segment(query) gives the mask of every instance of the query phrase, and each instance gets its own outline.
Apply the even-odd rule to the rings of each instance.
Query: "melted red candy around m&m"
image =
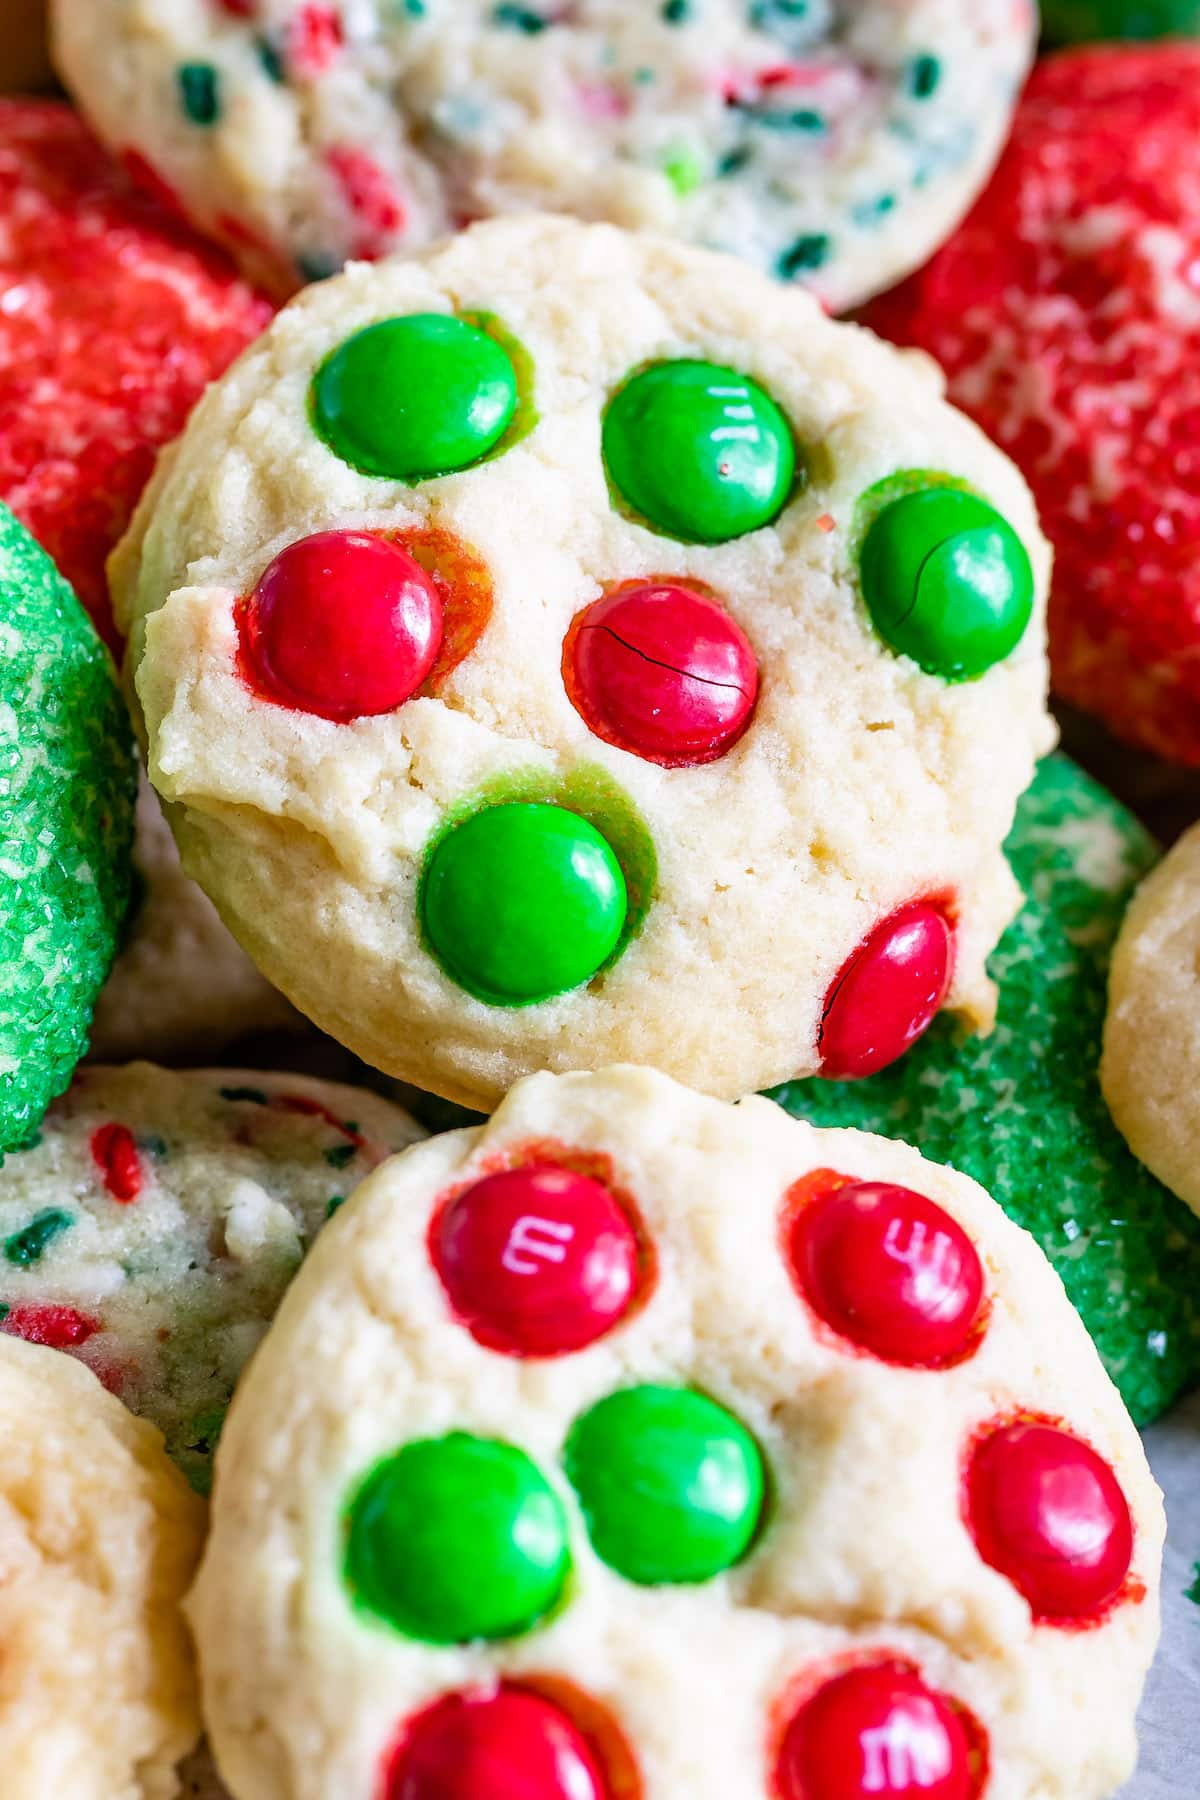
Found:
[[[885,1361],[908,1367],[939,1368],[962,1358],[978,1341],[985,1280],[979,1255],[965,1231],[944,1209],[911,1189],[888,1183],[861,1182],[838,1185],[801,1205],[788,1234],[789,1260],[799,1289],[815,1313],[839,1335]]]
[[[140,1157],[135,1139],[127,1127],[116,1123],[109,1123],[98,1128],[93,1132],[90,1143],[93,1160],[100,1171],[106,1190],[118,1203],[127,1204],[135,1200],[141,1192],[143,1178]]]
[[[575,620],[565,646],[564,679],[573,702],[595,735],[631,753],[666,766],[687,766],[714,760],[728,750],[747,727],[758,695],[758,672],[754,653],[742,630],[715,600],[695,589],[665,582],[627,584],[602,597]]]
[[[638,1279],[639,1245],[633,1225],[610,1191],[598,1182],[562,1167],[544,1165],[519,1168],[485,1177],[451,1199],[434,1221],[430,1247],[435,1265],[455,1311],[480,1343],[505,1354],[529,1357],[555,1356],[582,1349],[618,1323],[635,1297]]]
[[[928,902],[916,902],[899,910],[882,922],[852,955],[837,976],[827,996],[819,1039],[822,1075],[835,1080],[868,1076],[894,1062],[926,1031],[944,1001],[953,971],[953,935],[944,913]]]
[[[979,1794],[983,1762],[982,1733],[967,1716],[902,1663],[888,1661],[851,1668],[825,1683],[802,1704],[786,1731],[777,1768],[776,1791],[782,1800],[970,1800]]]
[[[972,1451],[965,1482],[966,1517],[982,1558],[1007,1577],[1028,1601],[1036,1619],[1046,1624],[1094,1623],[1119,1595],[1133,1560],[1133,1528],[1129,1507],[1112,1468],[1095,1450],[1063,1428],[1046,1421],[1023,1421],[1000,1426],[981,1438]]]
[[[567,1713],[537,1693],[515,1686],[503,1685],[496,1689],[446,1696],[408,1724],[387,1773],[381,1800],[607,1800],[609,1785],[585,1736]]]
[[[244,658],[248,672],[268,699],[339,722],[390,712],[412,697],[431,671],[442,640],[442,606],[434,581],[411,555],[386,539],[354,531],[328,531],[302,539],[285,548],[267,568],[246,605],[242,620]]]

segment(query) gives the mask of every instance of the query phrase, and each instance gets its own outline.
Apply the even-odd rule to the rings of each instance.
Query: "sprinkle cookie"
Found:
[[[138,797],[133,861],[135,897],[119,956],[96,1004],[89,1049],[94,1061],[119,1062],[139,1057],[190,1062],[219,1053],[250,1033],[294,1029],[302,1024],[294,1010],[259,974],[222,925],[213,904],[182,871],[174,840],[151,788],[143,778]]]
[[[71,580],[102,635],[115,647],[104,569],[105,558],[125,527],[160,446],[179,432],[202,389],[270,319],[272,307],[238,278],[230,263],[173,217],[164,199],[138,192],[130,173],[111,160],[73,111],[63,104],[19,99],[0,102],[0,493]],[[5,0],[3,33],[8,33],[10,0]],[[138,162],[127,158],[133,173],[147,179]]]
[[[1055,554],[1049,628],[1053,677],[1057,692],[1133,743],[1181,762],[1200,765],[1200,223],[1194,197],[1200,176],[1200,44],[1178,44],[1072,51],[1039,63],[1018,110],[1013,135],[991,184],[957,235],[911,282],[873,307],[868,321],[885,335],[931,352],[949,374],[949,393],[1020,464],[1034,490]]]
[[[1065,757],[1047,759],[1020,805],[1007,849],[1028,901],[990,961],[1001,990],[998,1022],[988,1039],[965,1043],[942,1021],[898,1067],[860,1084],[792,1083],[775,1094],[788,1110],[824,1126],[849,1126],[899,1136],[986,1184],[1011,1216],[1034,1235],[1061,1277],[1136,1421],[1146,1425],[1200,1377],[1200,1226],[1126,1149],[1104,1102],[1098,1079],[1110,957],[1125,908],[1138,882],[1156,861],[1157,849],[1130,813]]]
[[[1200,827],[1193,827],[1143,883],[1128,910],[1113,958],[1101,1077],[1105,1095],[1116,1121],[1136,1155],[1195,1211],[1200,1214]]]
[[[129,1413],[87,1370],[50,1351],[9,1339],[0,1341],[0,1427],[5,1449],[0,1469],[0,1641],[0,1756],[5,1800],[169,1800],[178,1790],[173,1766],[199,1735],[200,1725],[191,1648],[180,1605],[202,1542],[204,1509],[166,1458],[158,1432]]]
[[[481,225],[418,260],[358,268],[305,294],[206,398],[148,495],[112,569],[155,785],[171,806],[184,861],[262,969],[310,1017],[377,1067],[463,1103],[492,1105],[516,1074],[637,1055],[729,1096],[799,1071],[858,1074],[900,1055],[943,1003],[979,1026],[994,1006],[983,962],[1018,899],[1000,845],[1037,754],[1049,744],[1041,618],[1047,557],[1025,489],[1009,464],[939,398],[932,372],[727,259],[602,227],[530,217]]]
[[[189,1608],[200,1646],[206,1713],[221,1766],[238,1800],[468,1800],[518,1791],[529,1800],[909,1800],[1027,1800],[1032,1794],[1109,1795],[1133,1767],[1133,1713],[1155,1640],[1162,1509],[1138,1439],[1059,1283],[1035,1247],[974,1184],[901,1146],[851,1132],[817,1133],[759,1097],[732,1108],[639,1069],[522,1082],[485,1128],[443,1135],[389,1163],[359,1190],[302,1272],[238,1394],[218,1457],[212,1537]]]
[[[481,0],[312,4],[305,0],[187,0],[165,9],[134,0],[56,0],[57,50],[62,73],[108,143],[146,159],[183,198],[197,224],[227,242],[257,274],[283,263],[291,285],[400,248],[412,250],[465,221],[498,212],[558,210],[662,232],[733,252],[785,280],[807,282],[837,311],[878,291],[926,258],[959,220],[996,158],[1033,51],[1037,17],[1028,0],[907,0],[904,6],[828,0],[584,0],[513,5]]]
[[[165,1434],[168,1450],[198,1489],[207,1489],[211,1455],[233,1386],[314,1237],[356,1184],[386,1156],[422,1135],[404,1112],[367,1092],[299,1077],[229,1071],[174,1073],[142,1063],[119,1069],[86,1068],[48,1115],[37,1145],[6,1158],[0,1171],[0,1332],[70,1352],[91,1367],[133,1411],[152,1420]]]
[[[8,509],[0,504],[0,884],[0,1155],[27,1140],[52,1098],[65,1088],[86,1046],[93,1005],[112,961],[130,894],[129,850],[132,834],[135,769],[131,736],[109,658],[66,582]]]

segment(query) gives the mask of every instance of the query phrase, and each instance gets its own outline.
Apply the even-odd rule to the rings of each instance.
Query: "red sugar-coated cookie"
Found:
[[[1096,47],[1054,56],[1038,65],[1018,111],[1013,136],[993,180],[959,231],[920,273],[868,309],[867,321],[888,338],[932,352],[949,373],[950,395],[1022,466],[1057,554],[1049,619],[1053,680],[1061,696],[1101,717],[1120,736],[1178,761],[1200,762],[1200,43]]]
[[[230,264],[128,178],[65,104],[0,99],[0,498],[7,502],[55,559],[111,644],[116,642],[103,570],[106,556],[125,528],[161,446],[179,432],[201,391],[270,320],[273,306],[236,275]]]

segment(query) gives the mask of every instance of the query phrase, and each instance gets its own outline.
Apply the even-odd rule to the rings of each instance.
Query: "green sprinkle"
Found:
[[[699,159],[688,150],[679,150],[669,154],[663,166],[663,170],[678,195],[683,197],[694,191],[702,183],[703,173]]]
[[[752,160],[753,152],[749,146],[739,146],[723,155],[718,161],[716,170],[718,177],[725,178],[740,172]]]
[[[220,1097],[231,1102],[246,1102],[266,1106],[268,1102],[268,1097],[264,1091],[251,1086],[233,1086],[219,1088]]]
[[[11,1310],[11,1306],[7,1303],[0,1303],[0,1324],[7,1318]]]
[[[921,100],[931,97],[939,86],[941,77],[941,64],[939,58],[931,54],[921,54],[913,59],[909,66],[908,79],[910,90],[914,97]]]
[[[326,1220],[332,1218],[337,1211],[345,1204],[346,1196],[342,1195],[335,1195],[328,1201],[325,1214]]]
[[[672,25],[684,23],[692,16],[693,12],[692,0],[666,0],[661,9],[661,15],[665,22]]]
[[[191,63],[180,66],[177,76],[183,110],[194,124],[207,127],[217,122],[221,111],[220,88],[217,70],[211,64]]]
[[[7,1260],[14,1265],[27,1267],[40,1261],[48,1246],[54,1238],[71,1228],[75,1221],[73,1215],[61,1209],[49,1208],[41,1211],[24,1227],[7,1238],[4,1243],[4,1253]]]
[[[296,267],[306,283],[310,283],[327,280],[339,272],[342,265],[338,259],[325,253],[316,252],[312,253],[301,252],[296,255]]]
[[[343,1169],[353,1160],[357,1147],[353,1144],[348,1143],[329,1148],[324,1153],[324,1158],[329,1165],[336,1169]]]
[[[792,279],[802,272],[816,270],[826,265],[832,250],[832,240],[826,233],[805,234],[795,240],[779,257],[776,265],[778,274],[785,279]]]
[[[286,81],[286,73],[282,55],[278,45],[273,39],[266,36],[260,36],[255,39],[255,47],[261,66],[272,81],[277,84],[284,85]]]
[[[810,108],[783,109],[766,105],[761,102],[744,102],[733,98],[729,104],[755,124],[777,132],[816,135],[824,132],[828,128],[824,115]]]
[[[546,30],[551,22],[544,16],[530,8],[505,0],[493,8],[492,19],[494,24],[530,35],[537,35]]]
[[[1193,1568],[1193,1578],[1190,1584],[1184,1591],[1184,1597],[1195,1604],[1200,1605],[1200,1561],[1196,1561]]]

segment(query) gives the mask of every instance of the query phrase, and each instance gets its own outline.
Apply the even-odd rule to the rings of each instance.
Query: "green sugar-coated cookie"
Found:
[[[1109,959],[1120,920],[1134,886],[1157,857],[1153,842],[1129,813],[1070,761],[1058,755],[1045,760],[1021,805],[1006,849],[1028,900],[988,965],[1000,988],[999,1018],[992,1036],[961,1042],[943,1018],[900,1063],[857,1084],[808,1081],[787,1084],[773,1094],[790,1112],[826,1126],[850,1126],[908,1139],[924,1152],[974,1176],[1038,1239],[1063,1281],[1136,1421],[1146,1424],[1200,1375],[1200,1222],[1132,1157],[1109,1117],[1097,1080]]]
[[[6,508],[0,505],[0,1154],[29,1140],[51,1099],[65,1088],[86,1046],[93,1005],[112,961],[129,897],[135,766],[130,728],[108,656],[77,600],[46,555]]]

